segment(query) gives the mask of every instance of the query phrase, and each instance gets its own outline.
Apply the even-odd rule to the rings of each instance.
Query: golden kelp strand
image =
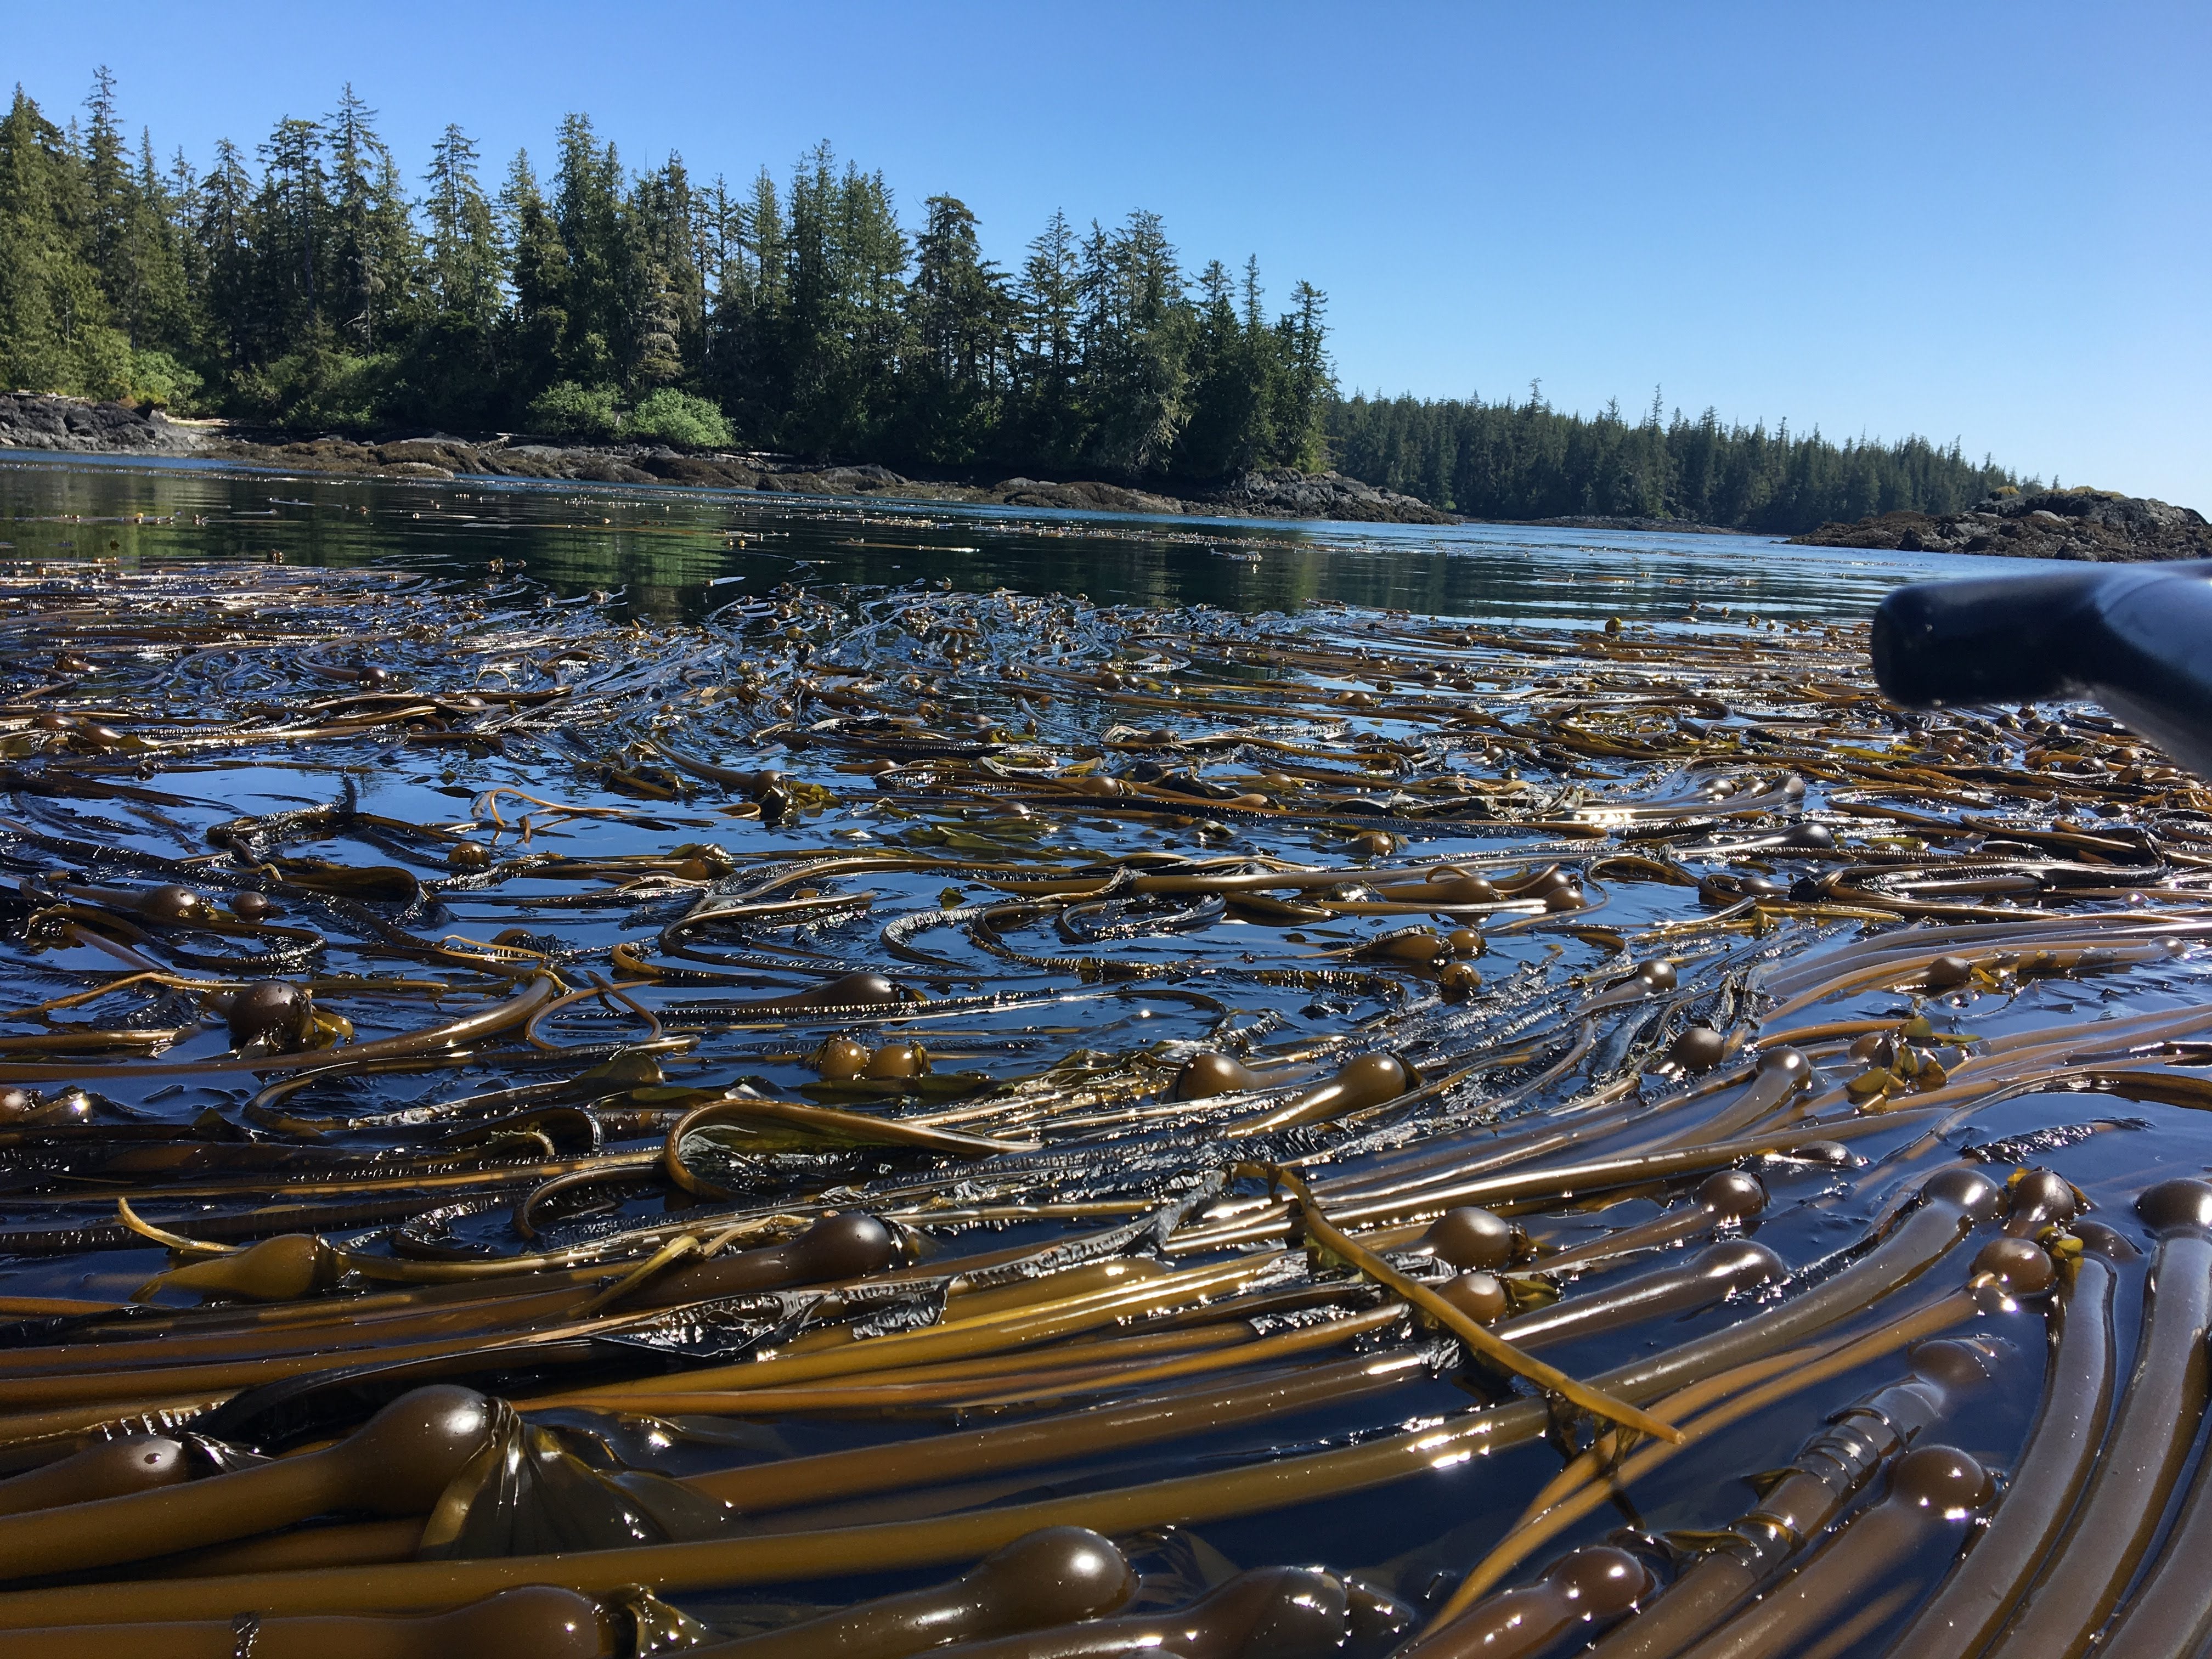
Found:
[[[601,1537],[599,1504],[632,1505],[636,1547],[410,1564],[409,1519],[240,1535],[194,1570],[263,1574],[270,1620],[453,1607],[512,1583],[757,1584],[975,1559],[1024,1526],[1237,1527],[1243,1558],[1288,1559],[1267,1513],[1397,1484],[1377,1552],[1436,1533],[1441,1589],[1393,1563],[1328,1560],[1355,1626],[1366,1572],[1408,1631],[1474,1563],[1442,1541],[1455,1522],[1584,1502],[1632,1438],[1556,1397],[1469,1407],[1495,1383],[1408,1318],[1427,1294],[1522,1354],[1676,1428],[1939,1304],[1914,1282],[1985,1222],[2027,1249],[2130,1213],[2133,1121],[2183,1137],[2200,1105],[2203,792],[2078,710],[1899,716],[1871,693],[1852,633],[1711,623],[1599,634],[1329,611],[1268,619],[934,590],[783,589],[692,623],[645,622],[517,582],[442,588],[379,574],[164,569],[65,602],[0,579],[0,669],[25,640],[0,849],[23,866],[11,1061],[71,1068],[0,1085],[1,1244],[29,1252],[0,1351],[0,1455],[68,1490],[76,1432],[218,1436],[274,1452],[343,1442],[386,1390],[450,1375],[526,1403],[550,1453],[453,1494],[475,1540]],[[1614,1584],[1656,1612],[1676,1564],[1601,1541],[1601,1503],[1492,1582],[1482,1611],[1533,1640]],[[1872,1585],[1824,1633],[1877,1642],[1909,1607],[1913,1570],[1876,1550]],[[1637,1483],[1676,1504],[1743,1472],[1707,1437]],[[681,1490],[753,1492],[754,1536],[686,1536]],[[120,1565],[70,1618],[165,1617]],[[244,757],[297,782],[206,811]],[[1565,1425],[1570,1480],[1544,1490],[1538,1437]],[[1315,1217],[1362,1257],[1281,1249]],[[1813,1425],[1814,1398],[1789,1391],[1755,1408]],[[1146,1605],[1205,1606],[1195,1582]],[[93,667],[34,676],[57,650]],[[496,1030],[465,1024],[534,995]]]

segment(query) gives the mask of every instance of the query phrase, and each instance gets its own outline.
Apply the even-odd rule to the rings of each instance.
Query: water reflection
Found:
[[[1475,525],[1445,526],[1257,522],[795,498],[683,489],[491,480],[388,481],[252,471],[202,463],[0,452],[0,508],[13,558],[105,557],[133,562],[214,557],[481,571],[502,560],[569,592],[623,589],[638,615],[672,621],[787,580],[883,583],[945,582],[960,590],[1083,593],[1099,602],[1289,611],[1318,602],[1436,615],[1597,626],[1612,615],[1662,624],[1754,612],[1803,617],[1862,617],[1899,581],[2029,567],[2022,561],[1792,547],[1765,537]]]

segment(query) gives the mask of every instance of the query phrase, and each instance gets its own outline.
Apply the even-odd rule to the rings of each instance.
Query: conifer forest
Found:
[[[1532,386],[1524,401],[1341,396],[1328,344],[1325,295],[1304,281],[1272,304],[1255,259],[1189,269],[1157,214],[1134,210],[1113,225],[1054,213],[1010,269],[988,258],[975,214],[949,193],[904,209],[884,179],[817,146],[781,179],[764,167],[744,183],[696,175],[678,156],[636,170],[582,113],[563,119],[545,156],[491,164],[460,125],[447,125],[418,173],[406,169],[350,85],[325,115],[284,118],[251,150],[225,140],[200,161],[129,137],[113,77],[100,70],[80,109],[46,111],[19,86],[0,131],[0,380],[10,387],[132,401],[276,429],[369,431],[405,427],[757,449],[957,473],[1029,472],[1206,483],[1267,467],[1329,468],[1474,518],[1631,515],[1784,533],[1897,508],[1953,512],[2014,477],[1927,440],[1832,441],[1814,430],[1723,423],[1715,413],[1560,413]]]

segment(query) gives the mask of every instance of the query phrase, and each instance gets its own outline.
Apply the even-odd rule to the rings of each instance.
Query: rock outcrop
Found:
[[[474,441],[436,433],[376,443],[334,435],[262,441],[226,434],[217,423],[185,424],[118,404],[92,404],[54,395],[0,394],[0,446],[126,454],[191,453],[246,464],[344,475],[441,480],[470,475],[631,484],[661,483],[806,495],[866,496],[1109,513],[1282,518],[1437,524],[1457,521],[1420,501],[1334,472],[1310,474],[1284,468],[1249,473],[1224,488],[1183,499],[1099,481],[1054,482],[1016,476],[989,485],[909,479],[880,465],[822,465],[774,455],[686,453],[659,444],[568,444],[522,436]]]
[[[1334,471],[1313,474],[1282,468],[1249,472],[1218,495],[1218,503],[1238,515],[1301,518],[1347,521],[1440,525],[1458,522],[1456,518],[1413,497],[1379,489]]]
[[[1966,513],[1938,516],[1899,511],[1850,524],[1829,524],[1792,540],[1802,544],[2101,562],[2132,562],[2212,557],[2212,528],[2202,514],[2160,501],[2086,489],[1993,495]]]
[[[157,411],[143,411],[119,402],[96,403],[45,393],[0,393],[0,447],[94,453],[180,453],[202,449],[210,440],[206,429],[173,421]]]
[[[991,493],[1000,504],[1015,507],[1063,508],[1079,511],[1179,514],[1194,509],[1181,501],[1136,489],[1096,482],[1050,483],[1018,477],[1000,482]]]

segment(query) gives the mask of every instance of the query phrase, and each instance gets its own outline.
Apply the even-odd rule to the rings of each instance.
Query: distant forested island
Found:
[[[1818,433],[1723,424],[1710,408],[1696,419],[1665,413],[1657,396],[1639,420],[1609,406],[1594,418],[1553,410],[1533,387],[1523,403],[1370,398],[1331,398],[1322,411],[1334,464],[1346,474],[1471,518],[1528,520],[1559,517],[1665,519],[1775,534],[1795,534],[1822,525],[1900,511],[1955,514],[1997,491],[2022,487],[2014,472],[1913,436],[1896,442],[1829,441]]]
[[[448,125],[412,184],[350,85],[324,118],[282,119],[252,155],[224,140],[204,167],[126,139],[112,77],[103,69],[64,127],[18,88],[0,132],[0,382],[18,389],[114,398],[289,430],[450,429],[757,450],[917,469],[1212,484],[1265,467],[1329,468],[1471,517],[1629,516],[1787,532],[1883,512],[1951,513],[2016,477],[1920,439],[1862,443],[1683,416],[1561,414],[1532,389],[1523,403],[1341,397],[1327,345],[1324,295],[1302,281],[1271,313],[1255,261],[1187,270],[1154,213],[1081,228],[1056,213],[1010,271],[985,258],[974,213],[949,194],[927,198],[916,228],[902,224],[884,178],[813,149],[781,184],[763,169],[746,185],[695,177],[679,157],[633,172],[580,113],[562,121],[546,173],[518,153],[493,187],[465,131]]]

